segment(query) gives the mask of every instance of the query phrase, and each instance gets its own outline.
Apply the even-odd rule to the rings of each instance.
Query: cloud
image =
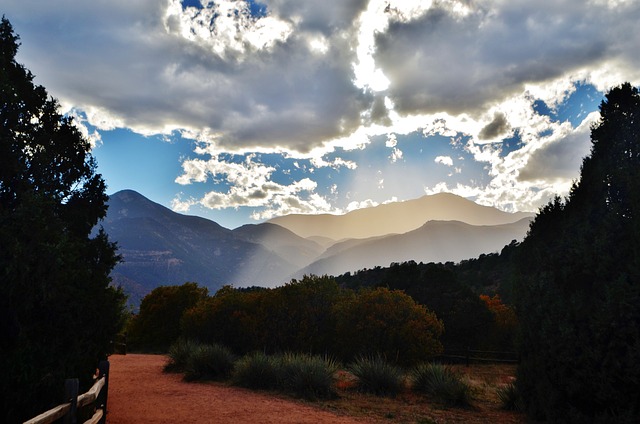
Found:
[[[602,77],[597,70],[611,67],[625,69],[629,78],[637,81],[640,73],[632,69],[639,59],[627,51],[629,41],[640,34],[631,17],[640,18],[640,8],[636,2],[620,3],[617,7],[591,2],[587,5],[582,1],[555,2],[551,1],[535,2],[517,0],[492,2],[433,1],[427,13],[414,20],[391,20],[387,30],[376,35],[375,62],[390,81],[388,93],[398,112],[405,115],[438,112],[480,114],[494,104],[523,91],[527,85],[538,85],[579,74],[592,80]],[[460,5],[468,5],[465,14],[458,11]],[[582,73],[588,66],[592,70],[587,74]],[[607,28],[601,32],[595,28]]]
[[[208,160],[198,159],[193,159],[182,161],[183,174],[176,179],[177,183],[185,185],[195,182],[206,182],[210,180],[222,179],[229,186],[227,190],[211,190],[207,192],[199,199],[182,200],[177,197],[173,200],[173,207],[181,211],[186,211],[192,206],[198,204],[211,209],[220,209],[246,207],[255,208],[253,215],[255,219],[266,219],[274,216],[295,213],[316,213],[320,211],[329,212],[335,210],[325,198],[314,192],[318,184],[309,178],[303,178],[288,184],[274,183],[271,178],[276,168],[257,162],[255,156],[249,154],[243,162],[232,162],[220,160],[217,156]]]
[[[525,166],[520,169],[518,180],[525,181],[544,181],[563,180],[567,181],[576,178],[576,170],[579,170],[583,158],[589,154],[591,145],[590,138],[590,128],[599,118],[599,113],[593,112],[574,130],[570,128],[562,134],[531,153]]]
[[[478,135],[479,139],[484,140],[488,140],[496,138],[499,136],[504,135],[509,131],[510,127],[506,118],[504,114],[496,112],[492,121],[483,128]]]
[[[265,0],[263,13],[254,14],[246,0],[205,2],[202,8],[183,8],[181,0],[95,1],[66,0],[36,3],[32,0],[5,0],[2,7],[23,41],[18,58],[66,109],[87,117],[79,122],[86,135],[99,144],[101,132],[123,127],[144,135],[175,134],[198,141],[197,158],[184,160],[177,184],[203,187],[200,194],[186,200],[176,199],[173,206],[181,210],[197,203],[213,208],[256,207],[256,218],[292,211],[322,212],[340,210],[317,192],[323,183],[310,177],[311,168],[339,169],[346,173],[365,172],[361,158],[378,147],[383,160],[392,162],[383,177],[366,180],[373,189],[396,180],[391,168],[400,173],[413,152],[405,143],[400,151],[394,136],[420,132],[426,137],[445,136],[467,156],[461,177],[472,163],[484,173],[465,182],[430,184],[429,191],[444,187],[506,209],[528,209],[566,187],[578,174],[580,160],[587,150],[588,120],[576,128],[535,111],[534,100],[540,99],[554,112],[568,99],[578,83],[591,84],[602,91],[625,80],[640,84],[640,55],[636,54],[640,35],[640,3],[632,1],[578,0],[557,1],[493,0],[446,0],[389,2],[385,0],[302,2],[298,0]],[[278,170],[249,154],[270,152],[307,162],[306,174],[283,183]],[[452,167],[455,153],[443,153],[435,162]],[[220,153],[246,154],[249,160],[238,164]],[[518,146],[505,146],[503,137],[519,136]],[[335,193],[349,193],[334,181]]]
[[[437,156],[434,161],[436,163],[451,167],[453,166],[453,161],[451,157],[447,156]]]

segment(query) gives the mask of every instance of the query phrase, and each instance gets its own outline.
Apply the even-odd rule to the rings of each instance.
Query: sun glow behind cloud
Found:
[[[212,211],[210,217],[223,217],[225,211],[259,219],[287,213],[345,212],[360,207],[442,191],[450,191],[505,210],[534,210],[553,196],[566,194],[579,172],[581,158],[589,152],[589,125],[598,119],[597,106],[605,90],[624,81],[640,84],[640,60],[638,56],[640,5],[632,1],[551,2],[463,0],[401,1],[374,0],[307,2],[289,0],[249,1],[84,2],[65,0],[62,5],[43,4],[34,9],[17,0],[8,0],[5,8],[23,42],[19,58],[73,115],[96,146],[94,153],[110,172],[115,172],[118,159],[105,153],[113,135],[124,129],[151,139],[158,136],[177,147],[176,166],[170,167],[168,200],[177,211]]]

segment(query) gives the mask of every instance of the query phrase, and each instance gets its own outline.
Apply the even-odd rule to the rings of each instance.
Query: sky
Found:
[[[266,0],[262,1],[154,0],[59,0],[55,1],[3,0],[0,11],[10,20],[22,43],[16,60],[29,69],[91,141],[98,168],[108,184],[108,194],[129,188],[178,212],[207,217],[230,229],[291,213],[337,213],[446,191],[507,211],[535,211],[556,195],[565,196],[579,175],[581,161],[590,151],[590,127],[599,120],[598,108],[607,90],[624,82],[640,85],[640,1],[630,0]]]

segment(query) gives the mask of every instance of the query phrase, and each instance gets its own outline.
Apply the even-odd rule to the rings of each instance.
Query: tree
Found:
[[[601,119],[591,132],[592,147],[590,155],[583,160],[580,178],[565,201],[558,198],[542,208],[534,220],[518,254],[517,309],[521,325],[520,344],[521,363],[518,370],[518,387],[530,413],[536,417],[553,422],[634,422],[640,414],[640,98],[637,88],[627,83],[610,91],[600,106]]]
[[[105,184],[90,153],[90,145],[74,125],[72,119],[58,114],[58,103],[48,95],[44,88],[33,83],[34,76],[15,60],[19,45],[10,22],[3,17],[0,26],[0,304],[3,332],[0,347],[2,362],[0,413],[4,415],[3,422],[17,422],[38,414],[48,407],[60,402],[65,378],[78,377],[87,386],[99,359],[106,357],[112,340],[122,324],[124,297],[122,292],[109,286],[109,273],[117,262],[116,247],[101,230],[92,238],[91,231],[106,212]]]
[[[199,302],[207,298],[209,292],[205,287],[200,287],[195,283],[186,283],[180,286],[165,286],[157,287],[142,299],[139,313],[134,317],[128,327],[128,341],[134,348],[155,351],[166,352],[170,345],[174,343],[181,335],[180,322],[185,311],[193,307]]]
[[[425,307],[416,303],[410,296],[399,290],[391,290],[385,288],[365,289],[348,298],[343,298],[335,307],[336,322],[335,339],[335,349],[342,359],[351,360],[360,355],[382,354],[389,360],[394,360],[404,365],[414,365],[442,352],[442,347],[439,338],[443,331],[443,325],[433,312],[428,311]]]

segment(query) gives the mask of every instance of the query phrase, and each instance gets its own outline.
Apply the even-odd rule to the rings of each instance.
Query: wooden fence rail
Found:
[[[517,352],[495,351],[487,351],[475,350],[467,348],[468,349],[463,349],[447,351],[437,357],[440,360],[449,361],[458,363],[463,362],[468,366],[471,362],[480,363],[508,363],[515,364],[519,363],[519,358]]]
[[[108,390],[109,372],[109,361],[101,361],[98,368],[99,374],[97,380],[91,388],[85,393],[78,395],[79,382],[77,378],[65,380],[65,399],[69,400],[68,402],[57,406],[25,422],[24,424],[51,424],[63,417],[65,424],[77,424],[77,409],[93,404],[95,405],[95,411],[92,417],[82,424],[97,424],[106,422]]]

